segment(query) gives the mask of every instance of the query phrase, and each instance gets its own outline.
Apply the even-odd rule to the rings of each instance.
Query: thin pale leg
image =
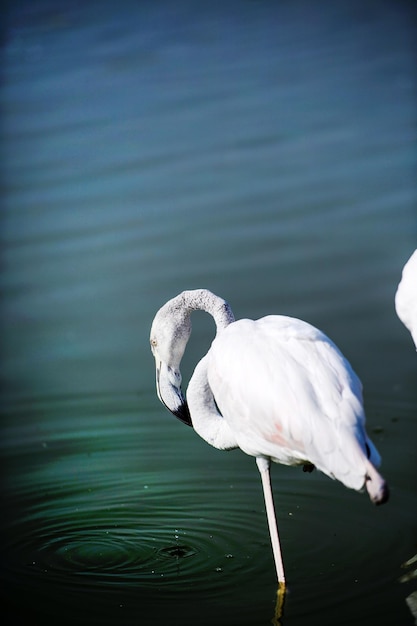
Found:
[[[271,541],[279,584],[285,587],[285,576],[277,525],[274,506],[270,477],[270,461],[264,458],[258,457],[256,460],[261,476],[268,522]]]

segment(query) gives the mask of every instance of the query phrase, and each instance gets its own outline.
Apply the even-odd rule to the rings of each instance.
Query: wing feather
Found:
[[[240,447],[248,454],[269,456],[281,463],[295,464],[308,460],[327,474],[355,488],[359,488],[364,479],[363,463],[366,458],[366,436],[364,428],[365,418],[363,409],[361,383],[348,362],[330,339],[320,331],[303,321],[283,316],[269,316],[256,321],[240,320],[230,325],[216,337],[209,352],[208,380],[220,410],[236,435]]]

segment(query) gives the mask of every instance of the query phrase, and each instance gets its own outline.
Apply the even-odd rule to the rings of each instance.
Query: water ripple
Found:
[[[257,562],[253,547],[265,543],[264,555],[270,555],[264,525],[253,522],[254,511],[239,500],[237,489],[230,509],[223,516],[215,499],[223,487],[213,471],[207,484],[201,485],[196,474],[184,469],[180,461],[182,448],[177,445],[171,456],[166,445],[172,436],[169,419],[166,430],[159,432],[142,421],[138,429],[138,414],[125,407],[114,422],[109,420],[111,408],[102,409],[97,419],[97,406],[104,403],[96,398],[73,406],[74,420],[56,421],[64,409],[60,402],[44,405],[39,427],[33,430],[30,425],[33,412],[39,417],[39,405],[14,412],[3,442],[11,469],[6,486],[10,496],[10,513],[5,529],[7,538],[5,560],[10,578],[36,579],[41,574],[53,575],[54,585],[83,585],[88,578],[96,587],[121,586],[150,587],[163,580],[165,585],[193,586],[199,579],[208,582],[213,573],[247,574],[248,566]],[[252,528],[250,549],[245,550],[243,543],[247,528]],[[164,451],[162,459],[153,459],[159,450]],[[186,431],[173,422],[180,435]],[[65,411],[69,412],[70,401],[64,401]]]
[[[245,588],[249,581],[264,577],[273,594],[275,575],[259,475],[254,460],[238,451],[228,454],[213,450],[186,428],[147,405],[146,399],[87,397],[82,401],[69,398],[46,402],[41,401],[7,410],[2,449],[9,471],[4,484],[9,511],[2,523],[4,542],[2,558],[6,589],[24,588],[40,597],[53,592],[59,602],[71,609],[71,603],[88,602],[89,593],[106,606],[117,598],[147,606],[158,601],[157,594],[163,594],[164,601],[178,602],[179,592],[203,590],[205,597],[236,607],[236,590]],[[274,466],[272,472],[278,520],[290,589],[304,601],[295,608],[288,597],[287,604],[294,614],[304,615],[306,606],[320,605],[313,579],[326,589],[338,588],[337,601],[363,597],[392,583],[398,563],[399,536],[391,530],[402,521],[407,528],[409,510],[392,507],[375,508],[362,496],[315,472],[308,475],[296,469]],[[395,444],[397,427],[412,417],[410,406],[396,407],[397,421],[382,421],[375,436],[377,445],[388,439]],[[405,501],[408,494],[394,485],[394,492]],[[403,536],[405,560],[409,549],[408,533]],[[382,554],[387,565],[381,570]],[[383,414],[383,407],[377,406],[376,411]],[[327,612],[332,603],[326,600]],[[342,624],[340,614],[334,617]]]

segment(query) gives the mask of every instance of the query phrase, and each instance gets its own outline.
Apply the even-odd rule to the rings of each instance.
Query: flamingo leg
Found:
[[[277,574],[279,584],[281,588],[285,588],[285,576],[277,525],[274,506],[273,496],[270,478],[270,460],[261,457],[257,457],[256,460],[261,476],[266,510],[270,535]]]

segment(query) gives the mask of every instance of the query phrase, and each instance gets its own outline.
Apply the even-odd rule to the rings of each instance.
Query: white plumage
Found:
[[[236,321],[227,302],[204,289],[184,292],[164,305],[155,316],[151,331],[151,346],[156,362],[158,396],[171,412],[194,428],[199,435],[214,447],[221,449],[241,448],[244,452],[255,457],[261,473],[271,537],[279,582],[283,583],[285,579],[269,480],[270,461],[291,465],[304,465],[307,470],[315,466],[329,476],[337,479],[348,487],[359,490],[366,486],[372,501],[378,504],[388,500],[388,487],[375,468],[380,464],[380,456],[366,433],[360,381],[335,344],[323,333],[306,322],[285,316],[268,316],[256,321],[244,319]],[[181,390],[180,362],[191,332],[191,312],[197,309],[205,310],[215,318],[217,332],[209,352],[197,365],[188,386],[186,402]]]
[[[395,307],[398,316],[403,323],[410,332],[417,350],[417,248],[411,256],[405,265],[402,272],[402,277],[397,289],[395,297]]]

